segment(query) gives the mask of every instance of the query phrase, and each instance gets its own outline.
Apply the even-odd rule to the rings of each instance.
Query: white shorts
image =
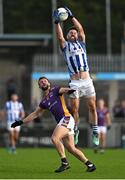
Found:
[[[8,123],[7,126],[8,131],[12,131],[10,132],[15,131],[20,132],[21,127],[20,126],[14,127],[16,128],[11,128],[11,124],[13,123]]]
[[[98,126],[98,130],[99,134],[101,133],[106,134],[107,130],[108,129],[104,126]]]
[[[71,98],[78,98],[83,96],[87,98],[90,97],[94,96],[96,95],[95,90],[92,79],[90,78],[88,79],[83,79],[75,80],[71,80],[71,83],[70,81],[69,85],[71,89],[75,89],[76,91],[71,94],[70,95]]]
[[[69,135],[74,134],[74,130],[75,122],[73,117],[71,116],[67,116],[69,117],[63,117],[57,125],[58,126],[63,126],[67,128],[68,130],[69,128]]]

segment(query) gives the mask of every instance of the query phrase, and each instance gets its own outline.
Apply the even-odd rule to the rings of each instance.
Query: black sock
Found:
[[[93,134],[98,134],[98,126],[96,125],[92,125]]]
[[[85,164],[87,167],[91,164],[92,165],[94,164],[92,163],[88,160]]]
[[[74,127],[74,131],[77,131],[78,129],[78,125],[75,125]]]
[[[61,158],[62,164],[67,165],[68,163],[67,159],[65,158]]]

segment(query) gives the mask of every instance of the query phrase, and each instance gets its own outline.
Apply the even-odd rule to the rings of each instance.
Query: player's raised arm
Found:
[[[16,121],[13,123],[12,123],[11,127],[16,128],[14,127],[19,126],[23,124],[24,123],[30,122],[31,121],[38,117],[38,116],[45,110],[39,107],[35,110],[35,111],[30,114],[25,118],[22,120]]]
[[[59,23],[60,22],[58,14],[58,10],[55,10],[53,14],[54,18],[55,27],[56,31],[57,38],[59,42],[60,47],[63,49],[65,45],[65,40],[62,29]]]
[[[79,40],[83,41],[84,43],[85,41],[85,35],[84,30],[81,24],[73,15],[71,11],[71,10],[66,7],[64,8],[67,10],[69,17],[70,19],[71,17],[71,22],[72,20],[73,24],[78,31]]]

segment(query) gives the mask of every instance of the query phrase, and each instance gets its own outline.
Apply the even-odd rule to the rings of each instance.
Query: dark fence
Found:
[[[20,147],[53,147],[52,141],[51,140],[51,136],[55,127],[55,123],[49,123],[50,121],[46,119],[44,119],[42,123],[33,124],[35,123],[30,123],[27,125],[23,125],[21,129],[20,136],[17,146]],[[107,147],[113,147],[111,148],[118,147],[125,148],[125,119],[123,118],[118,118],[113,120],[111,128],[107,133],[107,139],[106,143]],[[89,125],[88,122],[84,121],[84,119],[81,119],[79,127],[80,132],[79,137],[79,141],[78,146],[81,147],[91,147],[93,146],[92,141],[92,130],[91,130]],[[1,123],[0,130],[0,147],[8,147],[9,145],[9,135],[5,125],[3,127]]]
[[[38,126],[33,128],[23,127],[21,129],[20,136],[17,147],[53,147],[52,141],[51,140],[51,136],[53,132],[53,129],[44,129]],[[88,130],[84,128],[85,129],[81,128],[80,127],[79,142],[78,146],[81,147],[88,147]],[[0,146],[3,147],[9,147],[9,136],[8,132],[5,128],[1,128],[0,131]]]

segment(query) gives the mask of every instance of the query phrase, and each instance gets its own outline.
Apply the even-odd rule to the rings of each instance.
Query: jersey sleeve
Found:
[[[40,108],[45,109],[46,109],[46,107],[43,102],[42,100],[39,105]]]
[[[106,115],[110,112],[109,111],[106,107],[105,111],[105,115]]]
[[[20,111],[23,112],[24,111],[24,107],[22,103],[19,103]]]
[[[78,42],[79,42],[83,49],[87,48],[86,47],[86,43],[83,41],[79,40]]]
[[[57,86],[55,86],[53,91],[54,93],[54,95],[59,96],[59,94],[60,96],[59,91],[61,87]]]
[[[68,45],[68,43],[69,42],[65,41],[64,46],[64,48],[61,48],[62,52],[65,52]]]
[[[8,106],[9,102],[6,102],[4,106],[4,109],[7,110],[8,110]]]

